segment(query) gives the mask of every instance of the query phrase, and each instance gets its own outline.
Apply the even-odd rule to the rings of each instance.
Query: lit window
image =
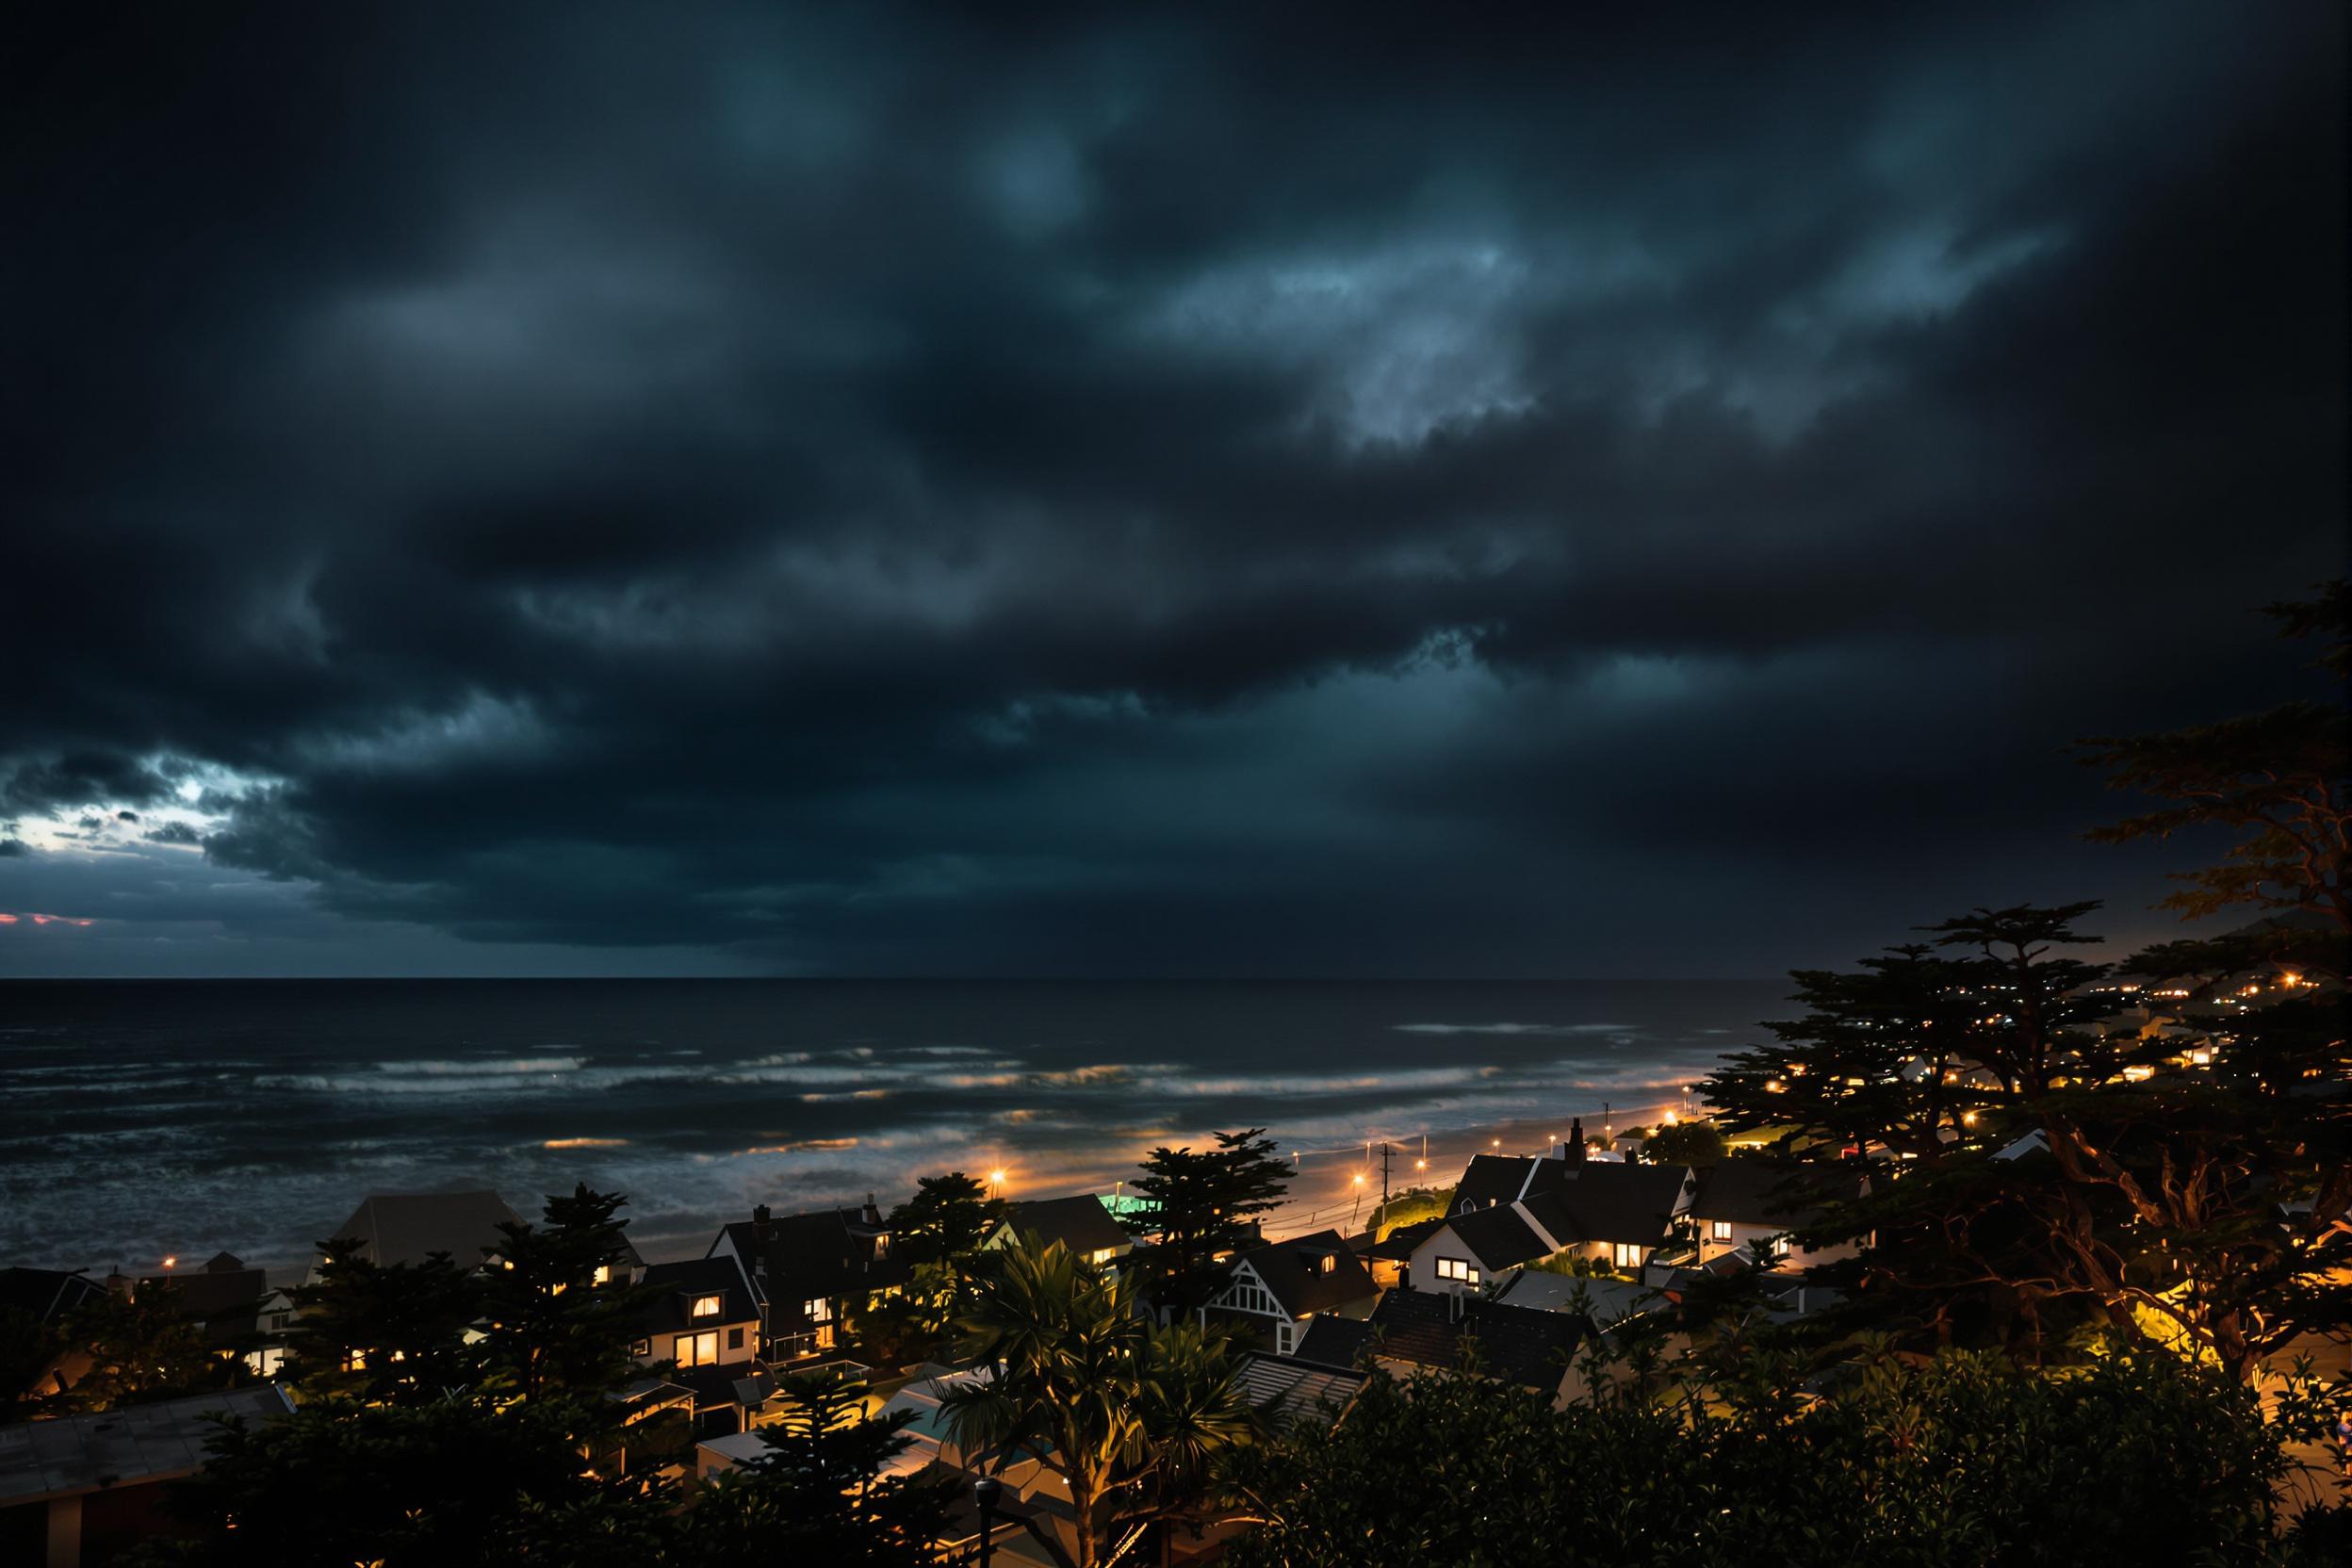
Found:
[[[721,1311],[721,1297],[714,1295],[695,1298],[693,1302],[690,1315],[696,1318],[719,1315]]]
[[[824,1320],[829,1317],[827,1298],[812,1298],[805,1301],[803,1310],[806,1316],[813,1320]]]
[[[1471,1266],[1466,1259],[1441,1257],[1437,1259],[1437,1273],[1439,1278],[1475,1284],[1480,1282],[1479,1271]]]
[[[1620,1243],[1613,1246],[1613,1263],[1615,1267],[1622,1269],[1637,1267],[1641,1265],[1643,1250],[1640,1244]]]
[[[1733,1223],[1726,1220],[1711,1221],[1711,1238],[1718,1242],[1730,1242],[1733,1238]]]
[[[718,1335],[715,1330],[699,1333],[677,1335],[675,1341],[675,1359],[680,1369],[715,1364],[718,1358]]]
[[[642,1338],[633,1342],[630,1348],[632,1355],[642,1357],[648,1356],[651,1352],[651,1343],[649,1338]]]
[[[601,1286],[611,1282],[611,1269],[609,1266],[599,1265],[596,1268],[592,1277],[592,1283]]]
[[[1117,1254],[1117,1250],[1113,1248],[1105,1248],[1092,1251],[1089,1256],[1090,1263],[1099,1266],[1107,1264],[1113,1260]]]

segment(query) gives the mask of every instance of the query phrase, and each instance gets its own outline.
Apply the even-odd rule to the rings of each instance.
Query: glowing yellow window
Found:
[[[721,1311],[721,1298],[715,1295],[696,1297],[693,1301],[690,1315],[696,1318],[719,1315]]]

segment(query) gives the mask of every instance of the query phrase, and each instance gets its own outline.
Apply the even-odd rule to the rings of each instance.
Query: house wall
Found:
[[[1454,1234],[1451,1225],[1443,1225],[1428,1236],[1414,1249],[1408,1266],[1408,1282],[1413,1290],[1456,1294],[1478,1291],[1489,1275],[1471,1250]],[[1463,1259],[1478,1277],[1469,1282],[1443,1278],[1438,1267],[1440,1258]]]
[[[758,1319],[723,1322],[691,1330],[666,1329],[651,1334],[643,1351],[634,1351],[637,1362],[645,1366],[675,1359],[682,1365],[749,1364],[758,1357],[760,1336]],[[685,1356],[678,1353],[677,1341],[681,1337],[690,1337],[705,1332],[715,1333],[716,1361],[706,1363],[698,1358],[690,1364]],[[742,1345],[730,1347],[729,1341],[740,1330]]]

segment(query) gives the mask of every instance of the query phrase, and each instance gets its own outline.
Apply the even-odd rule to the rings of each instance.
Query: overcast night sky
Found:
[[[1734,975],[1845,960],[1973,903],[2106,897],[2092,927],[2132,939],[2184,851],[2080,842],[2124,804],[2062,754],[2074,736],[2223,717],[2295,693],[2298,655],[2246,611],[2342,572],[2345,550],[2344,10],[2335,4],[2126,4],[1623,8],[1467,27],[1462,8],[777,8],[85,7],[8,52],[0,265],[8,451],[0,490],[0,974],[668,973]]]

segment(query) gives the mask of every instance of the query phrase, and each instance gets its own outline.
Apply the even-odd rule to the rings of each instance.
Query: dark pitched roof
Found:
[[[344,1223],[318,1240],[355,1235],[361,1241],[363,1254],[377,1265],[421,1264],[433,1251],[447,1252],[461,1270],[482,1267],[485,1250],[500,1242],[499,1224],[520,1222],[520,1217],[495,1191],[478,1190],[433,1194],[368,1196]]]
[[[743,1389],[738,1386],[750,1381],[751,1363],[743,1362],[677,1369],[667,1374],[669,1381],[691,1391],[696,1413],[718,1408],[740,1406]]]
[[[1653,1246],[1665,1239],[1690,1171],[1684,1167],[1593,1162],[1584,1164],[1559,1194],[1581,1241],[1624,1242]]]
[[[1813,1205],[1791,1190],[1784,1195],[1775,1192],[1788,1179],[1784,1171],[1759,1159],[1736,1157],[1722,1161],[1701,1171],[1691,1212],[1699,1219],[1790,1228],[1803,1224],[1816,1212]]]
[[[1476,1340],[1482,1375],[1519,1386],[1547,1390],[1558,1388],[1583,1333],[1582,1321],[1561,1313],[1518,1308],[1473,1298],[1455,1298],[1442,1293],[1396,1290],[1384,1296],[1370,1320],[1374,1356],[1447,1370],[1460,1366],[1464,1340]],[[1454,1300],[1460,1299],[1460,1318],[1453,1316]]]
[[[1372,1330],[1370,1322],[1325,1314],[1313,1318],[1295,1348],[1291,1359],[1329,1368],[1349,1368],[1358,1365],[1359,1357],[1371,1339]]]
[[[1251,1404],[1284,1425],[1310,1424],[1329,1430],[1369,1379],[1366,1373],[1349,1368],[1320,1365],[1299,1357],[1276,1357],[1254,1349],[1240,1356],[1237,1377]]]
[[[141,1277],[136,1285],[141,1299],[168,1301],[188,1320],[206,1327],[210,1340],[219,1344],[253,1331],[263,1304],[272,1293],[262,1268],[215,1269],[208,1264],[204,1270],[193,1273]]]
[[[645,1332],[670,1332],[743,1324],[759,1318],[758,1303],[744,1271],[733,1256],[721,1253],[700,1259],[650,1265],[638,1290],[634,1322]],[[713,1295],[721,1297],[719,1315],[695,1318],[691,1315],[694,1298]]]
[[[721,1231],[753,1277],[754,1285],[770,1304],[774,1320],[798,1319],[804,1300],[863,1294],[906,1281],[912,1270],[889,1253],[886,1233],[866,1223],[862,1211],[854,1208],[823,1210],[771,1218],[765,1243],[758,1239],[758,1220],[731,1222]]]
[[[1514,1205],[1505,1204],[1456,1216],[1446,1222],[1453,1234],[1485,1271],[1492,1272],[1549,1255],[1553,1250],[1522,1217]]]
[[[1568,1161],[1545,1158],[1489,1155],[1474,1156],[1456,1187],[1451,1212],[1457,1214],[1494,1206],[1505,1206],[1522,1196],[1523,1191],[1541,1191],[1559,1185],[1570,1165]]]
[[[104,1294],[105,1285],[80,1272],[15,1266],[0,1269],[0,1306],[20,1311],[44,1322],[70,1311],[86,1300]]]
[[[1072,1197],[1018,1201],[1009,1205],[1004,1223],[1017,1233],[1037,1235],[1047,1241],[1058,1241],[1083,1256],[1106,1249],[1124,1250],[1132,1240],[1127,1232],[1114,1219],[1100,1199],[1087,1193]]]
[[[1378,1289],[1365,1266],[1336,1230],[1327,1230],[1254,1248],[1236,1258],[1236,1264],[1248,1263],[1287,1315],[1296,1319],[1375,1296]]]

